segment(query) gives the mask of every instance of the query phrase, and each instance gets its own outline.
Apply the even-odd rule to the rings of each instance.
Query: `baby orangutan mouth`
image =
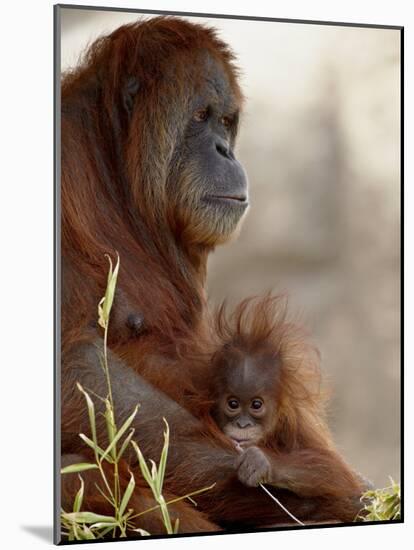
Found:
[[[235,428],[232,426],[227,425],[223,431],[235,444],[237,448],[242,447],[246,447],[259,444],[262,438],[261,430],[254,429],[250,428],[240,429]]]

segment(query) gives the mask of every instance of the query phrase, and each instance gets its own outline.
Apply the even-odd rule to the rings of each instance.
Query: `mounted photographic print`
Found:
[[[398,27],[101,8],[64,5],[55,7],[56,328],[55,351],[55,543],[234,533],[403,521],[401,490],[401,229],[402,27]]]

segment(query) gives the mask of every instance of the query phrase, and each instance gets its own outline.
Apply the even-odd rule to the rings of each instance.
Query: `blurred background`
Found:
[[[214,26],[236,53],[242,73],[241,81],[247,100],[237,150],[238,157],[248,172],[250,183],[251,207],[240,235],[236,241],[217,250],[210,258],[208,285],[210,300],[217,303],[225,297],[231,302],[269,290],[289,292],[292,313],[298,315],[310,330],[322,356],[322,367],[331,390],[330,423],[338,446],[350,463],[377,486],[388,485],[388,476],[400,481],[400,34],[398,30],[200,18],[189,17],[195,21]],[[144,16],[128,13],[62,9],[61,32],[62,71],[75,65],[85,47],[100,35]]]

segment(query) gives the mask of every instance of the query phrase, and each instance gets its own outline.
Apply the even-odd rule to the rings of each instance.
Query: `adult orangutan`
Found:
[[[124,418],[138,402],[141,406],[135,422],[137,440],[146,458],[158,460],[162,442],[162,415],[168,420],[171,432],[167,474],[165,484],[167,495],[181,495],[217,483],[207,495],[198,497],[198,509],[184,502],[171,507],[172,514],[179,516],[181,532],[211,531],[226,526],[262,526],[286,521],[285,515],[260,488],[246,488],[237,478],[238,452],[181,405],[180,397],[167,389],[174,386],[184,392],[190,380],[183,353],[194,341],[204,342],[205,283],[207,255],[215,246],[228,240],[237,230],[248,207],[247,179],[233,151],[243,101],[231,52],[210,28],[175,18],[161,17],[126,25],[92,44],[79,67],[65,75],[62,82],[61,153],[62,346],[61,443],[64,465],[81,460],[84,447],[77,434],[88,431],[88,419],[76,381],[100,395],[107,393],[95,345],[102,342],[96,321],[97,305],[106,287],[106,253],[119,253],[122,265],[114,304],[120,318],[111,320],[110,361],[112,391],[118,417]],[[359,506],[350,498],[328,499],[315,488],[311,496],[286,492],[292,512],[302,519],[313,521],[328,519],[352,520]],[[86,506],[93,510],[105,512],[106,503],[94,487],[94,471],[84,473]],[[62,478],[62,505],[69,509],[79,484],[71,474]],[[153,534],[164,532],[158,511],[142,517],[142,527]],[[139,511],[153,504],[149,492],[140,488],[128,504]],[[136,312],[127,318],[132,334],[122,332],[123,314]],[[104,421],[97,426],[99,440],[106,440]],[[121,483],[129,481],[126,462],[121,470]]]

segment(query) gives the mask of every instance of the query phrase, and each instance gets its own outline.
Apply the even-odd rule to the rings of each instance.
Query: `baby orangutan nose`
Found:
[[[240,417],[236,422],[237,427],[242,429],[246,428],[254,426],[253,425],[250,419],[244,417]]]

